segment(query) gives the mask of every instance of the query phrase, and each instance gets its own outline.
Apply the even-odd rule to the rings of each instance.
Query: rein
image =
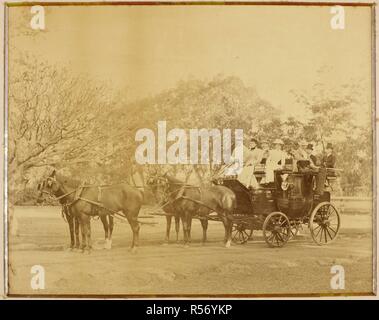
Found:
[[[76,188],[75,190],[68,192],[58,197],[55,196],[55,199],[59,201],[60,200],[68,196],[69,195],[70,195],[76,192],[77,190]]]

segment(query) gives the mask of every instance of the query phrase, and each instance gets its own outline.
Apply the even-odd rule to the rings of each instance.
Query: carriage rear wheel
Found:
[[[313,239],[318,245],[324,245],[332,242],[336,238],[340,228],[340,218],[339,214],[337,210],[331,203],[327,202],[322,202],[316,206],[312,212],[309,222],[310,232]]]
[[[252,229],[247,229],[247,228],[246,224],[242,223],[235,223],[237,224],[233,224],[232,231],[232,241],[235,243],[239,244],[243,244],[245,243],[252,237],[253,231]]]
[[[270,247],[280,247],[284,246],[286,242],[290,239],[291,235],[291,227],[290,222],[287,216],[280,212],[273,212],[267,216],[264,222],[263,227],[263,235],[266,242]]]

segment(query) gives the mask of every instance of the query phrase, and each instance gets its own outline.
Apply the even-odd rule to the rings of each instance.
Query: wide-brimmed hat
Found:
[[[308,150],[313,150],[313,145],[312,144],[308,144],[306,148]]]
[[[284,142],[280,139],[275,139],[273,143],[274,144],[279,144],[284,145]]]
[[[333,147],[332,143],[327,143],[326,148],[327,149],[333,149]]]
[[[308,144],[305,140],[301,140],[298,144],[301,146],[307,146]]]

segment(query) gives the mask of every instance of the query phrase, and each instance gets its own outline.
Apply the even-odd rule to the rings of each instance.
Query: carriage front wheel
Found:
[[[313,239],[319,246],[327,244],[331,242],[336,238],[340,228],[340,216],[336,208],[329,202],[322,202],[316,206],[312,212],[309,222],[310,232]]]
[[[253,231],[252,229],[248,229],[245,223],[234,223],[232,229],[232,241],[235,243],[239,244],[243,244],[245,243],[252,237]]]
[[[284,246],[291,236],[291,229],[290,222],[288,218],[284,213],[278,212],[271,212],[266,218],[263,225],[263,235],[266,242],[270,247],[280,247]]]

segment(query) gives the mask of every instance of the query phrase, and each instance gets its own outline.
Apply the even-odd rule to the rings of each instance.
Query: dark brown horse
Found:
[[[164,188],[164,193],[168,200],[174,207],[176,212],[179,214],[182,221],[184,238],[184,244],[188,245],[191,240],[191,225],[193,216],[199,216],[203,229],[203,242],[206,242],[206,234],[208,223],[206,216],[212,212],[216,212],[221,221],[223,222],[225,230],[224,242],[226,247],[229,247],[231,243],[231,232],[232,224],[229,218],[234,212],[236,207],[236,198],[234,193],[226,187],[222,186],[204,186],[200,187],[188,185],[177,179],[167,174],[164,174],[156,179],[161,181]]]
[[[62,218],[68,223],[70,236],[70,248],[71,250],[80,248],[80,244],[79,233],[80,232],[79,221],[78,217],[76,217],[71,213],[70,208],[64,205],[64,200],[60,198],[59,202],[62,206]],[[41,204],[44,201],[43,196],[43,187],[44,183],[42,182],[40,183],[39,183],[37,188],[39,192],[40,190],[39,196],[37,199],[37,204]]]
[[[109,241],[112,233],[113,225],[113,219],[111,226],[106,223],[106,215],[121,211],[123,215],[128,221],[131,227],[133,234],[133,238],[131,248],[133,252],[138,245],[139,229],[139,224],[137,220],[143,199],[143,193],[139,190],[125,183],[103,186],[83,186],[77,181],[64,176],[58,173],[54,170],[50,176],[42,183],[41,194],[44,192],[55,196],[64,206],[69,207],[71,214],[79,219],[80,223],[82,238],[82,246],[83,252],[87,250],[89,252],[91,248],[91,230],[90,219],[94,216],[100,216],[106,230],[106,236]],[[101,207],[94,204],[101,203]]]

